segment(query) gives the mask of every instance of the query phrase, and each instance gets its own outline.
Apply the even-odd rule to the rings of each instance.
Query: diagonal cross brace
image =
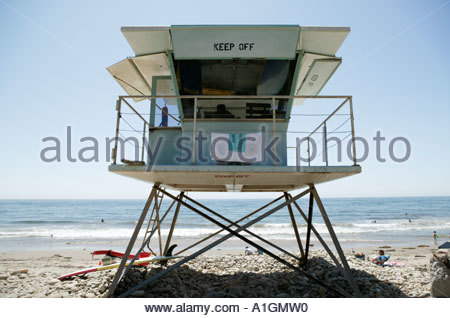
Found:
[[[298,230],[296,222],[295,217],[292,210],[291,204],[288,204],[287,207],[288,207],[288,211],[290,216],[292,225],[294,230],[295,235],[299,249],[300,252],[302,257],[302,260],[305,261],[305,255],[301,241],[300,235]],[[285,199],[286,201],[290,199],[289,198],[287,192],[284,192]]]
[[[243,231],[251,235],[257,239],[258,239],[272,247],[300,261],[300,258],[287,251],[271,242],[256,234],[250,231],[251,230],[244,229]],[[187,196],[185,196],[185,198],[209,212],[225,221],[230,223],[229,227],[232,225],[238,227],[240,225],[236,222],[234,222],[222,215],[205,206],[202,204]]]
[[[136,291],[146,286],[157,279],[187,262],[204,253],[212,248],[234,236],[235,236],[255,247],[260,249],[273,258],[294,270],[301,273],[310,279],[334,292],[337,295],[350,297],[352,296],[338,286],[339,291],[329,286],[281,258],[264,248],[242,236],[238,233],[249,227],[274,213],[287,205],[300,198],[311,191],[311,189],[307,189],[289,200],[281,204],[267,212],[235,230],[233,230],[186,203],[182,202],[183,205],[217,225],[225,229],[230,233],[212,243],[189,256],[142,282],[120,295],[119,297],[127,297]],[[177,198],[164,190],[159,190],[161,191],[174,200],[177,200]]]
[[[235,223],[239,223],[244,220],[247,219],[252,216],[270,206],[276,202],[282,199],[284,197],[283,195],[279,197],[266,204],[254,211],[240,218],[239,220],[235,221]],[[176,255],[182,254],[184,252],[213,237],[225,231],[223,228],[219,230],[200,240],[191,245],[176,253]]]

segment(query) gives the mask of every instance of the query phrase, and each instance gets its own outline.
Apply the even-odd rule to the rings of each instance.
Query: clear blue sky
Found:
[[[348,94],[354,96],[357,135],[371,139],[379,129],[388,140],[396,136],[405,136],[411,141],[412,155],[406,163],[376,162],[373,147],[360,175],[318,186],[322,195],[327,197],[450,195],[449,141],[450,137],[450,61],[449,57],[450,3],[442,0],[414,1],[223,1],[218,4],[213,1],[22,1],[0,0],[0,198],[144,198],[148,193],[150,185],[109,173],[103,152],[98,163],[69,163],[64,157],[61,163],[42,163],[38,154],[44,145],[41,138],[55,135],[64,141],[66,125],[72,125],[75,152],[80,149],[79,137],[94,136],[100,139],[113,135],[115,124],[115,98],[123,92],[104,68],[134,54],[119,30],[122,25],[223,24],[296,24],[306,26],[350,26],[352,31],[337,54],[343,57],[343,63],[321,94]],[[381,153],[387,157],[386,142]]]

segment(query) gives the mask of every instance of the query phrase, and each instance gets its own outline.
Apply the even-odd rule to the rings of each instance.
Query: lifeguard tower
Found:
[[[111,297],[120,280],[131,266],[126,267],[126,262],[146,219],[150,215],[144,239],[139,251],[149,247],[152,236],[156,233],[160,256],[166,255],[176,234],[176,225],[181,206],[205,218],[220,228],[216,233],[176,252],[181,255],[221,233],[227,234],[220,237],[119,296],[127,296],[172,270],[234,236],[259,249],[287,266],[308,276],[303,270],[307,264],[311,232],[313,232],[335,263],[343,272],[356,296],[360,295],[338,240],[314,184],[316,184],[360,173],[361,169],[356,159],[352,96],[321,96],[319,93],[341,63],[341,58],[334,56],[350,31],[349,27],[302,27],[295,25],[255,25],[235,26],[215,25],[193,26],[178,25],[167,27],[122,27],[122,32],[136,55],[108,67],[110,73],[127,94],[119,97],[116,104],[117,120],[113,161],[108,171],[154,184],[110,289]],[[213,210],[188,196],[188,192],[279,192],[280,196],[238,220],[231,220],[223,213]],[[251,231],[251,226],[286,207],[300,255],[295,255]],[[338,256],[336,256],[312,223],[314,201],[322,217]],[[166,237],[161,236],[161,224],[172,211],[170,229]],[[341,145],[347,138],[350,162],[342,163]],[[172,202],[166,211],[161,211],[161,200],[166,197]],[[298,200],[309,194],[309,205],[302,209]],[[300,233],[297,218],[308,224],[305,233]],[[351,296],[347,291],[327,286],[341,296]],[[281,255],[296,259],[296,265],[286,260]],[[309,276],[318,283],[325,286],[323,282]],[[338,151],[337,156],[331,156],[331,151]],[[123,151],[126,144],[129,148],[130,152]],[[305,188],[301,193],[290,193]]]

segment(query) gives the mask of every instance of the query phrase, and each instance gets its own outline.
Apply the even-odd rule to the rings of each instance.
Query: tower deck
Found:
[[[360,173],[361,166],[303,166],[299,167],[291,166],[216,166],[153,166],[151,170],[147,172],[147,166],[109,165],[109,171],[117,174],[152,183],[165,185],[169,188],[180,191],[217,192],[231,191],[242,192],[270,192],[279,191],[286,192],[305,187],[311,184],[317,184],[338,179]]]

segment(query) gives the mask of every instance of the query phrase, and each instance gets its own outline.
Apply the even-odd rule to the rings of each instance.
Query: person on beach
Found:
[[[365,254],[362,252],[355,252],[353,249],[352,252],[354,256],[355,257],[359,259],[360,259],[364,260],[365,258]]]
[[[378,256],[372,259],[371,262],[377,265],[381,265],[380,266],[384,265],[385,262],[389,260],[390,256],[385,254],[384,250],[379,250],[378,255]],[[370,260],[369,256],[368,259],[369,260]]]
[[[439,238],[439,235],[435,232],[437,231],[434,231],[432,236],[434,241],[434,245],[438,246],[436,245],[438,245],[437,239]]]
[[[168,125],[168,109],[167,105],[164,105],[161,112],[161,122],[159,126],[160,127],[167,127]]]
[[[248,256],[253,254],[253,253],[248,246],[246,246],[244,254],[246,255],[244,256]]]

